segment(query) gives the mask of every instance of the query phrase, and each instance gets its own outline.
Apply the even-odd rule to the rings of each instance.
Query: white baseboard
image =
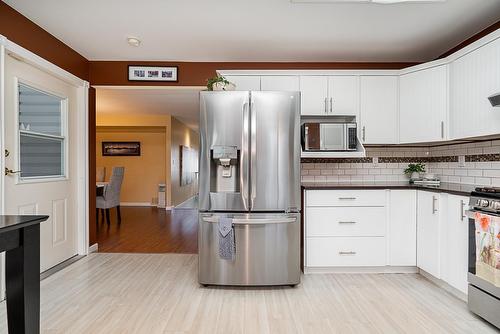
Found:
[[[156,206],[154,205],[153,205],[149,202],[121,202],[120,205],[121,206],[127,207],[130,206],[147,207]]]
[[[165,210],[170,211],[173,209],[173,206],[167,206],[166,205]]]
[[[465,302],[467,302],[467,295],[461,291],[453,287],[444,281],[435,277],[431,274],[421,269],[419,269],[419,274],[421,275],[434,284],[450,293],[451,294]]]
[[[342,267],[304,267],[304,274],[320,274],[343,273],[377,273],[375,274],[384,273],[403,273],[407,274],[412,273],[418,273],[418,268],[411,266],[378,266],[356,267]]]
[[[92,244],[90,247],[89,245],[88,252],[90,254],[98,251],[98,245],[99,244],[96,243]]]

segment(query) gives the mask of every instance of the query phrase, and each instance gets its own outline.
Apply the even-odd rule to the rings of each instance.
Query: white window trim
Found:
[[[68,125],[68,97],[43,88],[36,84],[24,79],[15,76],[14,81],[15,87],[14,91],[15,95],[14,99],[15,103],[15,124],[16,133],[15,144],[17,148],[17,153],[14,158],[15,162],[16,170],[21,170],[20,155],[20,141],[21,131],[19,124],[19,116],[20,112],[19,103],[19,86],[22,85],[45,94],[54,96],[61,99],[61,136],[49,135],[41,133],[38,136],[45,138],[58,138],[63,140],[63,175],[45,176],[21,177],[20,173],[16,174],[15,184],[31,184],[53,182],[68,181],[70,176],[69,173],[69,160]]]

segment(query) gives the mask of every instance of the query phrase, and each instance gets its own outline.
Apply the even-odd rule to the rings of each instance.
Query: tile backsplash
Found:
[[[341,158],[337,159],[307,158],[302,158],[302,174],[301,178],[303,182],[326,182],[407,181],[408,179],[403,172],[409,163],[420,162],[424,163],[428,172],[437,174],[443,182],[447,182],[467,184],[500,186],[500,140],[424,147],[380,146],[366,147],[367,158]],[[458,162],[463,159],[463,163]]]

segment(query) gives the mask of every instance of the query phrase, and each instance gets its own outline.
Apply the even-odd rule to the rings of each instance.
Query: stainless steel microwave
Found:
[[[357,149],[357,127],[356,123],[330,123],[312,122],[302,124],[302,145],[304,151],[353,151]]]

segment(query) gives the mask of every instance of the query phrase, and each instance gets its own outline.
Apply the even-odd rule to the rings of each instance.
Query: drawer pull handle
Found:
[[[353,221],[340,221],[337,223],[342,224],[354,224],[357,222]]]
[[[337,199],[342,200],[356,200],[356,197],[340,197]]]
[[[356,252],[352,251],[341,251],[340,250],[339,255],[356,255]]]

